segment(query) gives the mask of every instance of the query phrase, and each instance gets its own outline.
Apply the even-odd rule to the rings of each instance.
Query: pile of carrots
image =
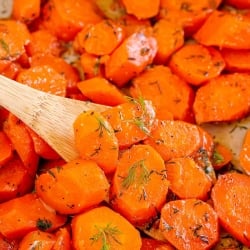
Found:
[[[250,132],[247,131],[240,156],[242,170],[235,169],[231,162],[232,152],[217,141],[199,125],[209,122],[229,122],[244,118],[250,111],[250,0],[139,0],[13,0],[13,12],[9,18],[0,20],[0,74],[37,89],[60,96],[107,105],[109,109],[103,112],[89,111],[79,114],[74,123],[75,146],[81,157],[66,163],[40,136],[7,110],[0,106],[0,250],[121,250],[145,250],[250,249]]]

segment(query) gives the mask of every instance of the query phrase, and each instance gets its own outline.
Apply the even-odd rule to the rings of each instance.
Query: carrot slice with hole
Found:
[[[160,226],[160,230],[162,230],[164,237],[179,250],[194,249],[210,249],[218,241],[219,235],[218,217],[216,213],[212,207],[208,204],[198,199],[185,199],[183,200],[179,200],[171,201],[165,204],[161,211]]]
[[[13,147],[11,142],[6,134],[2,131],[0,131],[0,149],[1,147],[0,154],[0,168],[12,157],[13,151]]]

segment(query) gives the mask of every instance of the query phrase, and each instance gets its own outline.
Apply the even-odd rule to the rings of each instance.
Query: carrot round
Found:
[[[0,154],[0,167],[6,163],[11,157],[13,153],[13,149],[11,141],[9,139],[6,134],[2,131],[0,131],[0,149],[1,147]]]
[[[206,84],[200,87],[196,93],[195,100],[193,106],[196,122],[199,124],[207,122],[232,121],[241,118],[250,111],[250,107],[249,90],[250,78],[249,74],[239,73],[235,73],[233,74],[221,75],[211,80]]]
[[[109,173],[114,172],[117,164],[118,158],[118,141],[116,137],[113,129],[111,125],[108,121],[104,116],[97,112],[92,111],[88,111],[80,114],[75,120],[73,125],[74,129],[75,143],[77,149],[82,159],[91,160],[95,161],[104,171],[105,173]]]
[[[109,249],[124,250],[131,249],[136,250],[140,250],[141,244],[141,238],[139,232],[123,217],[119,214],[107,207],[101,206],[103,207],[98,207],[76,216],[73,218],[72,223],[73,245],[76,250],[80,250],[84,249],[89,250]]]
[[[176,52],[172,56],[170,61],[169,66],[173,72],[179,76],[187,82],[193,85],[200,85],[209,80],[210,79],[214,78],[220,74],[224,68],[225,64],[223,59],[218,50],[208,47],[203,46],[199,44],[186,44]]]
[[[101,202],[106,198],[109,188],[109,184],[103,172],[95,162],[77,159],[60,167],[50,169],[45,173],[43,173],[36,179],[35,184],[37,195],[47,204],[62,214],[75,214],[83,211],[83,210],[99,204]]]
[[[115,174],[112,182],[111,191],[111,203],[113,208],[120,213],[132,223],[136,225],[140,225],[150,221],[150,220],[156,216],[165,202],[169,184],[165,167],[164,162],[160,155],[149,145],[134,145],[129,149],[121,153]]]
[[[130,93],[135,99],[141,96],[147,100],[151,100],[156,110],[156,117],[163,120],[169,118],[169,112],[173,114],[174,119],[181,120],[191,120],[192,113],[191,110],[194,97],[194,93],[191,87],[183,80],[171,72],[169,68],[163,65],[159,65],[148,69],[132,80],[132,85],[130,88]]]
[[[160,226],[160,230],[162,230],[164,237],[174,246],[179,250],[194,249],[210,249],[218,240],[219,235],[218,218],[216,213],[212,207],[208,204],[198,199],[186,199],[180,200],[171,201],[165,204],[161,211]]]
[[[214,206],[215,210],[218,215],[221,224],[230,234],[241,242],[245,245],[249,247],[250,245],[250,212],[249,214],[250,208],[250,199],[249,195],[250,189],[250,177],[246,175],[234,172],[230,173],[227,173],[223,175],[220,175],[212,190],[211,196]]]

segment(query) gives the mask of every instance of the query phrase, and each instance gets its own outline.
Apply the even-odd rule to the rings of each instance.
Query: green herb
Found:
[[[219,152],[215,150],[213,153],[212,158],[212,159],[215,164],[219,164],[223,162],[224,162],[224,158]]]
[[[95,76],[97,76],[99,72],[100,68],[100,59],[98,58],[95,63],[94,65],[93,72]]]
[[[0,44],[1,46],[6,52],[7,53],[9,54],[9,47],[7,43],[2,39],[0,39]]]
[[[51,221],[47,219],[43,219],[39,218],[36,223],[37,228],[40,230],[45,231],[52,227],[52,223]]]
[[[132,123],[133,123],[141,130],[146,134],[150,134],[150,132],[145,123],[143,119],[144,118],[139,117],[135,118],[133,121],[132,119]]]
[[[111,133],[111,132],[105,123],[105,122],[102,118],[98,117],[96,117],[96,118],[99,123],[99,125],[97,129],[95,130],[99,132],[99,137],[102,137],[104,132],[104,130],[105,130],[110,133]]]

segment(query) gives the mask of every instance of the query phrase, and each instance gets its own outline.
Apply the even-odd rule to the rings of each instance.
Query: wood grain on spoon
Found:
[[[67,161],[69,161],[79,156],[75,148],[74,141],[73,122],[80,113],[87,110],[105,111],[108,107],[102,105],[65,98],[50,94],[37,90],[9,79],[1,75],[0,76],[0,105],[8,110],[29,126],[31,128],[47,142],[61,157]]]

